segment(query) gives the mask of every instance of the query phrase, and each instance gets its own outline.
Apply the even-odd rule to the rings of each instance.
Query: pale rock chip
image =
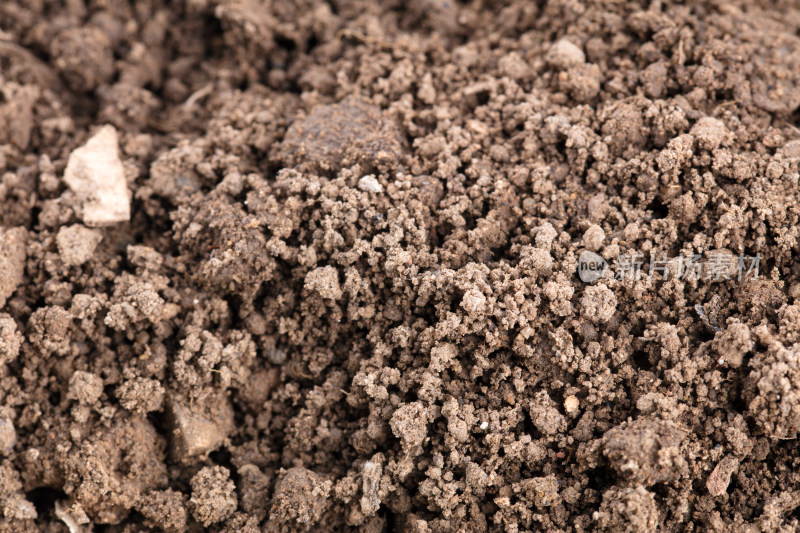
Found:
[[[358,188],[364,192],[377,193],[383,193],[383,187],[374,175],[366,175],[359,179]]]
[[[172,452],[176,459],[183,461],[206,454],[220,446],[234,429],[234,415],[232,406],[227,398],[219,398],[205,402],[205,406],[198,403],[191,404],[170,396],[167,400],[167,417],[172,435]]]
[[[114,126],[107,125],[102,128],[82,146],[76,149],[70,154],[64,174],[64,181],[77,197],[82,207],[82,220],[88,226],[105,226],[130,220],[130,206],[131,196],[126,183],[124,168],[119,155],[118,136]]]

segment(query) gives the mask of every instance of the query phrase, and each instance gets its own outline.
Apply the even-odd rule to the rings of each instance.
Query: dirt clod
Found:
[[[382,166],[398,157],[403,151],[400,133],[390,120],[386,118],[380,109],[358,97],[349,97],[336,104],[315,106],[305,119],[297,121],[290,126],[283,141],[280,152],[282,160],[287,166],[313,163],[318,170],[331,171],[359,162]]]
[[[604,492],[600,509],[594,516],[598,529],[602,531],[618,531],[628,533],[649,533],[657,531],[660,519],[653,493],[649,492],[640,485],[633,488],[623,488],[613,487]]]
[[[315,473],[304,468],[296,467],[288,470],[281,476],[276,485],[272,506],[270,513],[270,518],[278,522],[292,522],[308,526],[318,522],[329,504],[328,499],[332,484]]]
[[[228,517],[236,510],[238,502],[234,484],[230,477],[229,471],[222,467],[216,466],[214,467],[204,467],[191,479],[191,497],[188,503],[193,517],[201,524],[206,527],[212,524],[220,522]]]
[[[78,224],[70,226],[64,227],[60,229],[56,237],[57,246],[61,257],[65,264],[73,266],[81,265],[92,257],[95,249],[102,239],[102,234],[95,230],[90,229]]]

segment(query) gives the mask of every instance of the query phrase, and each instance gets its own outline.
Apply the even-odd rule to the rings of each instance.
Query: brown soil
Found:
[[[795,1],[719,0],[696,3],[555,0],[543,1],[196,0],[0,2],[0,531],[331,531],[797,531],[800,521],[800,11]],[[718,254],[760,256],[760,272],[750,279],[661,279],[580,281],[577,258],[587,249],[610,261],[636,251],[649,258]]]

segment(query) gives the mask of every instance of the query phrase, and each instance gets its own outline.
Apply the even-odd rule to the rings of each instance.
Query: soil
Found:
[[[0,2],[0,531],[410,531],[797,531],[800,523],[800,11],[796,1],[716,0],[698,3],[603,0],[391,1],[143,0]],[[758,273],[741,279],[670,276],[647,261],[698,256],[708,268],[711,257],[760,257]],[[577,259],[583,254],[616,268],[624,255],[642,253],[644,276],[580,278]]]

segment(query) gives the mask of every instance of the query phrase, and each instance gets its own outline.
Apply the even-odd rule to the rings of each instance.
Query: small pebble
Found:
[[[86,225],[95,227],[115,224],[129,220],[131,196],[127,186],[124,167],[119,155],[118,134],[114,126],[105,125],[82,146],[76,149],[70,154],[64,174],[64,182],[75,194],[82,205],[82,219]]]
[[[372,175],[367,175],[362,177],[359,181],[358,186],[359,189],[365,192],[378,193],[383,193],[383,187],[376,178]]]
[[[717,497],[726,493],[733,473],[737,471],[739,466],[739,460],[732,456],[726,456],[718,463],[708,478],[706,483],[706,487],[708,491],[712,496]]]
[[[564,404],[565,409],[568,414],[572,414],[577,412],[580,403],[577,397],[572,394],[565,399]]]
[[[282,365],[287,359],[287,355],[286,351],[278,348],[270,348],[265,351],[265,355],[271,364],[278,366]]]
[[[7,454],[12,451],[17,439],[17,435],[12,421],[5,417],[0,417],[0,453]]]
[[[381,504],[381,499],[379,495],[380,482],[383,470],[380,462],[370,461],[365,462],[362,468],[362,497],[360,501],[361,511],[366,516],[372,516],[377,512]]]
[[[234,429],[234,415],[232,406],[226,397],[207,400],[207,405],[186,403],[170,397],[166,402],[167,410],[167,422],[171,430],[173,454],[177,460],[184,460],[202,455],[219,447]]]
[[[546,59],[549,64],[557,68],[565,69],[583,64],[585,61],[585,54],[577,45],[566,39],[561,39],[551,46],[547,54]]]

